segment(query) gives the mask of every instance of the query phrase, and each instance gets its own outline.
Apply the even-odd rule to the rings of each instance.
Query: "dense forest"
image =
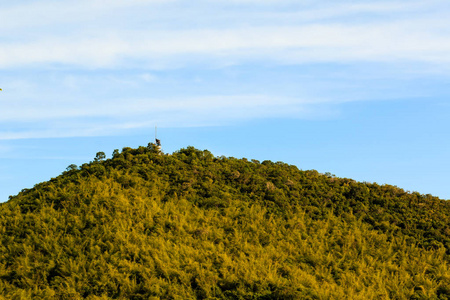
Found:
[[[110,160],[100,151],[92,162],[79,166],[71,165],[60,176],[25,190],[0,205],[0,299],[450,299],[450,203],[432,196],[408,192],[394,186],[359,182],[312,170],[304,171],[286,163],[221,157],[190,147],[168,154],[161,153],[153,143],[144,148],[115,150]]]

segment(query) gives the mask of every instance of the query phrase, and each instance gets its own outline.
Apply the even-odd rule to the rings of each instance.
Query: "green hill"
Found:
[[[450,203],[432,196],[406,192],[394,186],[364,183],[311,171],[303,171],[294,166],[279,162],[249,160],[214,156],[209,152],[189,147],[168,155],[159,152],[153,144],[136,149],[126,148],[114,151],[112,160],[99,153],[93,162],[77,167],[72,165],[62,175],[23,191],[0,206],[0,299],[450,299]]]

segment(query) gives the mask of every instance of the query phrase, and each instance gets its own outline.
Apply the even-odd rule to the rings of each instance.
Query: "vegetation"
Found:
[[[0,299],[416,299],[450,299],[450,203],[431,196],[408,192],[393,186],[358,182],[312,171],[303,171],[286,163],[220,157],[189,147],[168,155],[162,153],[152,144],[137,149],[125,148],[121,151],[115,150],[110,160],[100,151],[93,162],[80,166],[70,165],[62,175],[22,192],[0,206]]]

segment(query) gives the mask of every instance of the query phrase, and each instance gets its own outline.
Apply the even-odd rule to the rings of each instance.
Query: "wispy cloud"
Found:
[[[324,62],[380,61],[386,62],[411,61],[449,64],[450,60],[450,35],[430,32],[422,29],[423,24],[417,24],[413,22],[378,25],[349,26],[336,24],[330,25],[315,25],[299,27],[276,27],[242,28],[238,30],[192,30],[141,32],[124,32],[117,36],[100,35],[93,37],[51,38],[17,44],[3,44],[0,49],[0,67],[6,68],[39,64],[54,65],[67,65],[86,68],[100,68],[123,67],[127,65],[144,65],[151,68],[170,67],[174,61],[181,66],[196,63],[200,60],[214,65],[232,62],[236,64],[251,61],[271,61],[289,64]]]
[[[449,77],[450,71],[450,31],[447,26],[450,5],[440,0],[420,1],[361,2],[347,1],[305,1],[203,0],[196,2],[173,0],[51,1],[0,3],[0,68],[4,71],[0,78],[3,89],[0,100],[0,139],[101,135],[114,134],[123,130],[152,126],[155,122],[167,126],[198,126],[228,124],[233,121],[269,117],[287,117],[308,118],[334,115],[338,112],[333,105],[347,101],[368,100],[353,73],[331,75],[325,71],[299,83],[284,76],[289,92],[284,92],[282,87],[272,89],[252,78],[228,83],[224,77],[219,85],[210,78],[196,89],[189,87],[194,83],[195,69],[226,70],[252,65],[289,66],[302,66],[324,63],[337,65],[366,64],[404,68],[407,64],[408,74],[436,74]],[[397,88],[396,92],[388,93],[379,99],[405,95],[405,89]],[[179,74],[164,80],[155,74],[162,72],[166,75],[173,71]],[[367,80],[365,90],[382,90]],[[123,72],[123,76],[104,75],[109,70]],[[354,88],[329,88],[333,85],[350,85]],[[194,70],[191,75],[181,74],[186,69]],[[246,83],[254,88],[245,88]]]
[[[15,21],[19,15],[35,8],[36,4],[13,7],[15,18],[2,19],[12,35],[5,34],[0,42],[0,68],[11,68],[16,66],[53,65],[87,68],[114,68],[134,65],[143,65],[150,68],[162,68],[187,65],[202,62],[215,65],[253,61],[270,61],[292,64],[319,62],[384,61],[391,62],[401,60],[449,64],[450,32],[446,27],[448,15],[439,10],[440,2],[434,0],[435,9],[420,15],[414,14],[411,10],[422,10],[424,5],[414,2],[405,6],[404,0],[391,3],[332,5],[326,8],[313,5],[294,5],[294,12],[287,12],[282,9],[269,13],[265,9],[256,14],[253,10],[237,12],[235,7],[226,7],[222,21],[220,15],[214,23],[209,15],[218,6],[195,7],[207,15],[188,22],[181,16],[182,12],[175,13],[170,20],[174,25],[169,25],[167,14],[174,13],[170,1],[114,1],[110,3],[102,0],[73,5],[58,3],[56,8],[49,9],[54,3],[47,2],[48,9],[38,8],[31,19],[39,26],[50,25],[55,29],[50,29],[44,34],[29,34],[26,29],[21,30],[22,23]],[[121,9],[127,17],[136,12],[136,17],[144,24],[139,26],[133,22],[121,23]],[[145,17],[136,10],[143,8],[150,11],[151,6],[163,15],[158,17],[154,12]],[[401,18],[384,18],[382,14],[410,12],[407,18],[400,14]],[[58,29],[58,24],[72,22],[76,25],[66,27],[67,33]],[[238,13],[236,24],[227,23],[229,16]],[[352,16],[358,22],[350,22],[344,16]],[[161,20],[161,25],[157,25],[152,19]],[[362,19],[365,15],[370,15],[366,22]],[[182,21],[176,27],[178,15]],[[287,15],[289,22],[283,21]],[[119,24],[115,26],[113,20]]]
[[[125,99],[119,102],[111,103],[100,101],[81,104],[76,102],[68,103],[45,103],[41,106],[23,105],[12,106],[7,108],[0,117],[0,124],[6,122],[19,124],[23,122],[32,122],[36,126],[27,126],[20,130],[21,126],[15,126],[14,130],[0,130],[0,139],[43,138],[47,137],[92,136],[116,134],[126,130],[153,126],[156,122],[162,126],[210,126],[227,124],[231,121],[236,121],[268,117],[310,117],[314,114],[317,115],[324,114],[324,111],[314,109],[314,105],[320,105],[320,101],[255,95],[235,95],[231,96],[188,97],[181,99]]]

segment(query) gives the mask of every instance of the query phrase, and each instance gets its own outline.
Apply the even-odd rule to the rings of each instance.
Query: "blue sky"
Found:
[[[168,0],[79,0],[75,1],[19,0],[0,3],[0,106],[0,202],[26,188],[59,175],[70,164],[80,165],[93,159],[97,151],[104,151],[109,157],[114,149],[144,145],[153,140],[155,123],[165,152],[172,152],[189,145],[221,155],[278,161],[296,165],[301,169],[312,169],[362,181],[392,184],[405,189],[449,199],[450,107],[450,1],[365,1],[213,0],[186,1]]]

